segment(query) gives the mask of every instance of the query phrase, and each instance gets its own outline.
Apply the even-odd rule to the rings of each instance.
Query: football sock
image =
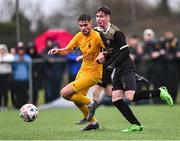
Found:
[[[89,111],[86,105],[84,105],[74,102],[75,104],[83,114],[83,115],[86,119]],[[94,117],[89,121],[92,122],[96,122],[97,121],[95,117]]]
[[[141,91],[135,92],[133,99],[133,101],[138,101],[144,99],[149,99],[153,97],[159,97],[160,95],[160,90],[143,90]]]
[[[134,124],[141,125],[139,121],[137,120],[135,116],[132,112],[128,105],[121,99],[119,100],[113,102],[113,103],[116,107],[122,114],[126,119],[127,120],[132,124]]]
[[[90,98],[87,97],[81,94],[76,94],[72,95],[73,96],[69,99],[72,101],[80,104],[87,105],[91,103],[91,102]]]
[[[88,109],[86,105],[79,104],[75,102],[74,101],[75,104],[83,114],[84,118],[87,118],[88,113]]]
[[[94,117],[89,121],[92,122],[97,122],[96,118]]]
[[[94,126],[95,125],[97,124],[97,121],[91,122]]]

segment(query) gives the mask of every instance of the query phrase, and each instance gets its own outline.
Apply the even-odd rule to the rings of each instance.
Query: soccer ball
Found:
[[[36,120],[36,119],[38,115],[38,110],[36,106],[32,104],[26,104],[22,106],[20,110],[20,116],[23,120],[27,122],[31,122],[35,120]]]

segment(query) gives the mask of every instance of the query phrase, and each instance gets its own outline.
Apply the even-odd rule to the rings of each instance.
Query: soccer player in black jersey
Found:
[[[113,72],[113,69],[112,69],[108,71],[106,71],[106,68],[110,65],[111,65],[113,61],[112,59],[108,59],[107,61],[103,63],[103,68],[102,79],[97,83],[98,84],[94,86],[93,95],[93,99],[95,103],[96,101],[95,105],[96,104],[100,103],[99,96],[100,93],[103,88],[104,90],[106,95],[108,96],[112,96],[112,80],[111,76]],[[95,27],[94,29],[99,32],[100,32],[100,34],[104,44],[106,45],[104,46],[108,46],[104,37],[104,35],[102,35],[101,30],[99,27]]]
[[[124,94],[128,99],[130,101],[138,101],[142,99],[149,99],[155,97],[159,97],[163,100],[169,105],[173,106],[173,101],[166,88],[164,87],[160,87],[159,89],[153,90],[148,90],[136,91],[135,67],[134,63],[131,59],[129,55],[129,51],[128,46],[126,42],[126,38],[124,34],[119,28],[114,25],[110,23],[110,18],[111,12],[109,8],[105,6],[103,6],[98,9],[96,13],[96,21],[99,26],[102,30],[103,35],[106,39],[106,43],[108,44],[107,48],[107,52],[102,52],[98,55],[97,60],[99,63],[103,63],[109,59],[113,59],[113,63],[106,68],[107,71],[115,68],[115,72],[113,80],[112,99],[112,101],[115,106],[129,122],[131,124],[127,129],[123,130],[122,131],[122,132],[126,132],[139,131],[143,130],[143,126],[138,120],[133,113],[130,108],[123,100]],[[90,112],[89,117],[93,117],[95,113],[95,104],[90,108]]]

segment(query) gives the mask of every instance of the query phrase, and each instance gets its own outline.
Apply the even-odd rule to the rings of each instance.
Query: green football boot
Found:
[[[168,92],[167,88],[164,86],[163,86],[159,88],[160,92],[160,96],[161,100],[165,101],[168,105],[173,106],[173,102],[172,98]]]
[[[121,130],[121,132],[128,132],[141,131],[143,130],[143,125],[139,125],[134,124],[130,125],[127,129]]]

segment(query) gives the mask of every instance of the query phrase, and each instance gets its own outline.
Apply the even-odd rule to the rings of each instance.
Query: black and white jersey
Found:
[[[129,51],[128,46],[126,42],[126,38],[124,34],[119,28],[112,24],[109,24],[109,26],[107,30],[105,31],[99,30],[101,34],[102,33],[103,34],[104,42],[106,42],[105,45],[108,51],[109,57],[110,58],[113,60],[114,60],[115,65],[114,66],[115,68],[119,68],[120,70],[118,71],[126,71],[131,70],[135,71],[135,65],[133,61],[131,59],[129,55]]]

